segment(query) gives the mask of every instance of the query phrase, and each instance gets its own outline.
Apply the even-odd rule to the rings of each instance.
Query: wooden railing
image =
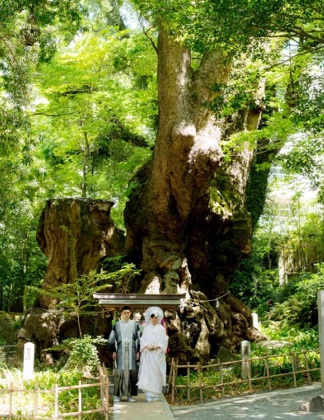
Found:
[[[202,365],[193,365],[187,364],[183,365],[179,365],[177,359],[172,359],[168,385],[168,392],[170,395],[172,403],[187,400],[187,402],[199,401],[241,395],[244,393],[252,393],[264,389],[271,390],[279,386],[284,387],[304,385],[305,383],[310,384],[315,380],[319,380],[320,373],[319,354],[319,350],[302,350],[304,351],[269,355],[222,363],[218,360],[216,364]],[[285,383],[279,383],[284,377],[288,378]]]
[[[82,383],[79,381],[78,385],[61,387],[56,384],[52,389],[48,390],[44,389],[40,389],[37,383],[34,388],[29,389],[22,387],[16,388],[11,384],[8,389],[4,388],[0,389],[0,418],[5,418],[9,420],[21,419],[46,420],[60,420],[73,417],[80,419],[85,415],[94,414],[94,419],[105,418],[103,419],[108,420],[109,406],[109,379],[106,369],[103,365],[99,370],[100,371],[98,382],[92,383]],[[82,391],[90,388],[98,388],[101,399],[101,407],[90,409],[84,409],[83,404],[84,400]],[[60,395],[65,392],[72,392],[77,389],[77,404],[75,404],[76,410],[68,412],[64,408],[64,413],[60,412]],[[46,394],[46,398],[42,397]]]

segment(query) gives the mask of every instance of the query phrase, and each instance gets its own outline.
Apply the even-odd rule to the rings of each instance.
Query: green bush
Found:
[[[280,328],[290,327],[296,327],[307,330],[314,328],[318,323],[318,318],[317,295],[319,291],[324,289],[324,264],[322,263],[317,265],[317,273],[303,273],[294,279],[294,280],[278,290],[277,295],[277,299],[274,306],[268,315],[268,320],[280,322]]]
[[[0,400],[2,406],[2,398],[8,398],[5,393],[12,387],[15,389],[22,389],[22,384],[26,390],[34,390],[37,386],[39,391],[38,396],[38,406],[42,408],[43,412],[46,411],[47,419],[54,415],[54,386],[65,387],[77,386],[80,381],[84,384],[90,384],[95,381],[84,379],[83,374],[75,371],[61,371],[56,373],[51,370],[35,373],[33,380],[24,381],[20,370],[16,370],[0,369],[0,387],[1,391]],[[59,413],[78,412],[78,389],[69,389],[59,392]],[[34,407],[34,399],[31,393],[20,392],[19,394],[13,394],[13,408],[22,415],[32,414]],[[97,387],[82,388],[82,407],[83,411],[90,410],[101,407],[100,389]],[[94,420],[98,419],[98,412],[92,414],[82,415],[82,419],[87,420]]]
[[[0,345],[13,345],[17,344],[17,333],[21,325],[21,315],[16,315],[4,313],[0,313]]]
[[[48,350],[60,351],[64,351],[66,354],[64,366],[61,368],[65,371],[72,371],[81,373],[85,376],[93,376],[97,371],[100,363],[97,346],[106,344],[106,340],[101,337],[92,338],[90,335],[84,335],[83,338],[69,338],[58,345],[51,348]]]
[[[320,356],[318,348],[314,351],[306,352],[294,349],[289,345],[279,348],[267,349],[255,343],[251,348],[251,363],[250,361],[252,392],[265,390],[269,390],[269,386],[268,379],[264,377],[267,375],[267,368],[269,369],[270,381],[272,389],[285,388],[291,388],[295,386],[292,362],[294,360],[296,371],[296,381],[299,386],[307,384],[309,379],[305,371],[309,371],[309,376],[312,381],[320,381]],[[191,388],[189,393],[187,388],[188,382],[188,376],[186,375],[177,377],[177,385],[183,386],[176,389],[176,398],[182,402],[188,402],[199,401],[202,393],[204,400],[243,395],[251,392],[250,386],[247,380],[242,380],[242,373],[241,362],[230,365],[222,366],[222,376],[218,366],[205,366],[201,373],[196,370],[191,369],[189,380]],[[200,390],[201,383],[205,386]],[[307,363],[306,361],[305,352],[307,356]],[[290,355],[293,351],[294,356]],[[270,357],[265,358],[266,355]]]

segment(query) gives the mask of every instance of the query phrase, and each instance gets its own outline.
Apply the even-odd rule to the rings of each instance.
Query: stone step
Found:
[[[114,375],[109,375],[109,395],[114,395]],[[166,395],[167,389],[167,387],[163,387],[162,392],[165,396]],[[138,393],[143,393],[143,391],[142,390],[138,388]],[[166,383],[168,383],[168,377],[167,375]]]

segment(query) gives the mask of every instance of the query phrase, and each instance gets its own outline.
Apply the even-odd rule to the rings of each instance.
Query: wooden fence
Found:
[[[320,376],[319,350],[315,351],[309,350],[302,350],[304,351],[269,355],[222,363],[218,360],[216,364],[204,365],[192,365],[188,364],[184,365],[179,365],[177,360],[172,359],[168,385],[168,392],[170,395],[172,403],[187,400],[187,402],[198,401],[202,402],[206,399],[224,398],[230,396],[242,395],[244,393],[251,393],[265,389],[271,391],[273,387],[279,387],[279,378],[287,377],[292,380],[295,387],[301,385],[310,384],[314,381],[312,374],[318,381]],[[286,381],[286,384],[281,384],[281,386],[289,386]]]
[[[61,387],[56,384],[53,389],[49,390],[40,389],[37,383],[34,388],[30,389],[25,388],[17,389],[11,384],[9,389],[0,389],[0,418],[5,418],[9,420],[19,419],[48,420],[61,420],[65,418],[75,418],[82,419],[82,416],[90,414],[96,414],[95,419],[102,418],[108,420],[109,404],[109,378],[105,366],[99,368],[99,378],[97,383],[82,383],[79,381],[78,385]],[[101,407],[92,409],[83,409],[83,400],[82,389],[97,388],[101,398]],[[60,394],[73,391],[77,389],[77,411],[68,412],[64,408],[64,413],[60,412]],[[48,398],[41,398],[46,394]]]

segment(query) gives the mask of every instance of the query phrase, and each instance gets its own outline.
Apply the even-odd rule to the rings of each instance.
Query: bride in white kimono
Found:
[[[146,326],[144,328],[143,333],[140,339],[140,348],[141,354],[139,370],[139,379],[137,385],[146,395],[147,402],[158,400],[162,392],[162,387],[166,385],[166,356],[165,358],[168,342],[168,337],[165,328],[160,324],[164,316],[163,311],[158,307],[151,307],[146,310],[145,315]]]

